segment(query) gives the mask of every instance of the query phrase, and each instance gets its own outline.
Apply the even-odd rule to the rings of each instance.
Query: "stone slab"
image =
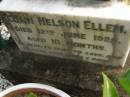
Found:
[[[0,14],[12,35],[19,48],[18,49],[16,45],[13,40],[10,40],[7,47],[0,51],[0,69],[6,71],[10,74],[9,72],[13,72],[16,77],[18,73],[19,74],[33,77],[30,81],[37,82],[50,83],[57,86],[61,87],[65,89],[66,92],[70,90],[75,93],[74,89],[81,92],[81,90],[85,91],[88,90],[97,91],[101,91],[102,87],[101,73],[104,72],[115,82],[117,81],[116,77],[127,71],[130,66],[129,61],[128,61],[125,66],[125,62],[129,52],[129,27],[128,27],[130,19],[129,7],[124,7],[126,6],[120,7],[125,11],[119,11],[115,13],[114,9],[120,9],[119,5],[113,8],[114,6],[107,8],[111,10],[101,9],[88,9],[86,13],[86,8],[76,7],[72,8],[72,6],[70,7],[62,6],[65,10],[61,9],[62,2],[57,3],[56,6],[52,2],[50,5],[46,4],[43,9],[46,7],[43,14],[43,10],[39,10],[42,6],[37,2],[32,11],[32,6],[33,4],[27,1],[25,5],[22,5],[17,8],[10,5],[6,7],[3,7],[3,11],[0,12]],[[106,53],[104,50],[103,54],[106,56],[108,53],[114,55],[114,56],[109,59],[112,59],[108,62],[103,62],[101,66],[99,62],[92,62],[87,60],[87,62],[83,61],[78,58],[70,58],[66,59],[66,57],[71,57],[65,55],[69,53],[68,52],[64,54],[58,50],[55,50],[59,53],[54,54],[54,52],[50,52],[49,48],[45,50],[42,54],[35,50],[41,49],[39,47],[34,50],[30,50],[38,42],[33,42],[33,39],[36,40],[43,37],[49,39],[53,38],[63,40],[62,43],[73,40],[74,42],[76,41],[86,43],[86,39],[81,39],[69,38],[65,39],[60,35],[63,33],[60,29],[68,31],[68,29],[64,29],[60,27],[50,27],[50,25],[44,26],[40,26],[37,21],[37,17],[44,17],[48,20],[55,18],[55,20],[73,20],[73,21],[77,20],[81,22],[81,25],[85,20],[90,21],[86,24],[91,25],[98,25],[99,28],[96,30],[101,30],[102,23],[104,28],[105,25],[114,25],[118,24],[118,31],[110,31],[110,33],[105,33],[109,31],[92,31],[95,29],[88,29],[84,33],[84,29],[80,30],[74,29],[69,29],[71,31],[79,31],[80,33],[88,35],[88,39],[90,43],[100,44],[101,45],[103,44],[107,50]],[[36,28],[37,24],[39,29],[43,28],[41,27],[52,29],[57,33],[52,37],[49,35],[46,37],[36,33]],[[106,42],[102,41],[102,42],[91,40],[95,38],[89,39],[90,35],[95,36],[93,35],[98,32],[99,35],[104,36],[108,35],[114,42]],[[31,28],[33,33],[30,34],[28,33],[25,34],[23,29],[22,31],[15,31],[20,27]],[[25,20],[29,18],[33,17],[34,24],[26,24],[25,25],[26,21],[17,22],[24,17]],[[22,3],[22,0],[17,1],[16,5]],[[64,45],[55,47],[65,47],[68,45],[66,44]],[[31,42],[30,46],[27,45],[31,39]],[[1,7],[5,4],[9,4],[5,1]],[[55,46],[50,43],[50,44],[46,43],[50,46]],[[38,39],[32,38],[28,37],[35,37]],[[80,51],[84,51],[84,49],[80,49]],[[59,10],[54,10],[55,7]],[[80,94],[77,96],[82,97]],[[121,68],[122,65],[125,68]],[[28,77],[24,78],[28,80]],[[65,16],[63,15],[65,12]],[[84,27],[83,25],[80,27]],[[29,6],[27,5],[32,4]],[[18,18],[18,21],[14,21],[17,20]],[[92,35],[91,30],[93,33]],[[35,53],[28,53],[33,52]],[[112,66],[105,66],[110,65]],[[119,67],[112,67],[117,66]],[[69,15],[66,14],[69,13]],[[7,0],[10,1],[12,0]]]
[[[80,60],[106,65],[119,66],[124,66],[129,50],[129,39],[130,35],[129,30],[129,26],[130,22],[129,21],[117,20],[111,19],[99,18],[76,16],[71,16],[54,14],[40,13],[42,14],[35,13],[31,13],[9,12],[0,12],[1,15],[4,22],[18,46],[22,51],[35,53],[45,55],[71,59]]]
[[[1,2],[0,12],[0,16],[12,35],[13,38],[17,44],[20,50],[27,52],[30,52],[45,55],[71,59],[79,60],[106,65],[116,66],[120,67],[120,66],[124,67],[129,51],[129,42],[130,32],[129,34],[130,27],[129,29],[130,20],[128,16],[130,15],[129,12],[126,14],[130,6],[126,6],[121,3],[112,3],[108,6],[100,7],[96,8],[90,4],[92,8],[88,6],[72,6],[76,1],[70,1],[62,0],[64,1],[56,0],[42,1],[40,0],[34,3],[37,5],[33,7],[33,0],[27,1],[20,0],[15,2],[15,6],[10,6],[1,7],[8,4],[12,1],[10,0],[5,1]],[[120,9],[122,13],[123,12],[120,16],[117,10],[115,14],[114,10]],[[82,0],[79,4],[84,2]],[[21,6],[16,6],[20,4],[21,2]],[[28,3],[30,6],[26,7]],[[42,3],[45,6],[41,6]]]

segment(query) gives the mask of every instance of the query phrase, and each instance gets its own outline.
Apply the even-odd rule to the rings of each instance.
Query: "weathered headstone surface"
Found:
[[[67,5],[63,1],[59,0],[59,2],[51,1],[53,2],[42,1],[38,1],[34,3],[30,3],[34,0],[25,1],[21,0],[17,0],[13,7],[12,5],[4,7],[5,4],[9,4],[6,1],[1,3],[0,9],[1,9],[0,15],[6,25],[11,33],[13,38],[17,44],[19,48],[10,40],[7,47],[0,52],[0,67],[1,71],[7,71],[9,76],[13,71],[13,76],[22,75],[21,79],[27,79],[27,81],[47,83],[52,84],[63,89],[69,93],[78,97],[87,97],[88,90],[97,91],[101,91],[102,87],[101,72],[105,72],[107,74],[111,77],[113,81],[116,81],[116,77],[126,71],[130,67],[129,63],[125,66],[125,62],[129,52],[129,42],[130,35],[129,30],[130,18],[130,14],[128,11],[129,7],[121,5],[121,7],[116,4],[109,7],[101,8],[100,7],[96,8],[78,7]],[[96,97],[96,94],[90,93],[94,96],[89,97]],[[7,0],[10,2],[13,0]],[[22,6],[16,6],[20,4]],[[106,66],[110,64],[112,66]],[[124,66],[122,70],[121,66]],[[124,10],[122,11],[116,11],[119,10]],[[43,7],[43,2],[45,3]],[[127,12],[127,14],[123,12]]]
[[[44,14],[27,13],[17,13],[5,12],[1,12],[1,16],[3,16],[3,20],[7,26],[17,44],[22,51],[31,52],[50,56],[54,56],[58,57],[67,58],[78,60],[82,60],[94,63],[97,63],[107,65],[120,66],[124,66],[126,58],[128,54],[129,46],[129,41],[128,41],[130,36],[128,30],[129,32],[129,22],[125,22],[120,20],[105,19],[88,17],[65,16],[63,15]]]
[[[129,30],[130,19],[127,18],[130,14],[127,14],[127,16],[123,15],[117,17],[115,16],[120,14],[116,13],[112,13],[120,6],[114,5],[110,5],[112,6],[102,8],[102,7],[90,9],[89,7],[75,7],[67,5],[64,1],[56,1],[58,2],[50,1],[40,1],[36,2],[36,7],[32,8],[33,4],[29,1],[24,1],[20,0],[20,2],[15,3],[18,4],[21,2],[25,6],[30,3],[30,7],[24,7],[22,6],[15,9],[12,6],[8,7],[1,8],[0,16],[5,24],[8,28],[11,33],[13,38],[19,47],[22,51],[35,53],[45,55],[71,59],[87,61],[88,62],[101,64],[105,65],[120,66],[124,67],[127,56],[129,52],[129,39],[130,35]],[[123,9],[127,6],[121,5],[122,7],[120,10],[127,11],[127,9]],[[1,6],[6,5],[6,1],[0,4]],[[41,8],[41,3],[45,5]],[[112,14],[108,15],[105,14]]]

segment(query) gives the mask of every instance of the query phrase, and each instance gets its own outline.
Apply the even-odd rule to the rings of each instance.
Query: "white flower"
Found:
[[[0,32],[2,33],[0,33],[2,38],[6,40],[9,40],[10,36],[11,36],[7,28],[3,23],[0,27]]]

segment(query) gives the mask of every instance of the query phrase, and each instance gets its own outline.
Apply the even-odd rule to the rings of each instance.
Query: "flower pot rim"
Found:
[[[0,97],[4,97],[6,95],[10,93],[21,89],[32,88],[36,88],[46,90],[56,94],[62,97],[71,97],[69,95],[62,91],[51,86],[43,84],[35,83],[26,83],[24,84],[20,84],[9,88],[5,90],[0,93]]]

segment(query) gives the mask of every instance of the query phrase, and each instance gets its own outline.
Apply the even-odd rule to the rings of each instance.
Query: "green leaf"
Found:
[[[1,37],[1,34],[0,36],[0,49],[2,49],[5,45],[6,44],[5,40]]]
[[[128,70],[127,73],[126,73],[120,77],[119,78],[119,82],[120,84],[126,92],[130,95],[130,70]]]
[[[119,97],[119,94],[115,86],[111,80],[103,73],[102,72],[104,82],[103,89],[103,97]]]
[[[37,95],[31,92],[32,93],[27,94],[27,96],[25,97],[39,97]]]

